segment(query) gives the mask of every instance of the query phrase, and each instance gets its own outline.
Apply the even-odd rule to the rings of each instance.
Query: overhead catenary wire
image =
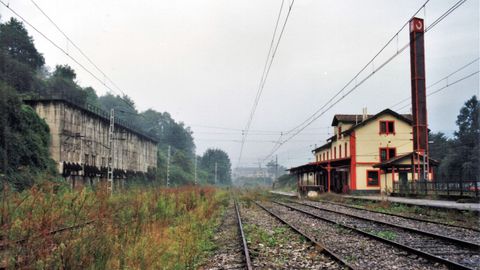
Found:
[[[268,160],[280,147],[293,138],[297,135],[337,104],[375,74],[377,72],[384,67],[406,49],[409,47],[409,42],[384,62],[380,66],[375,69],[363,79],[357,83],[348,91],[339,98],[336,101],[325,108],[328,104],[328,102],[323,105],[324,110],[316,110],[318,111],[307,119],[311,119],[308,121],[304,121],[302,125],[298,125],[296,130],[292,129],[293,134],[288,137],[282,141],[279,140],[277,144],[274,146],[270,152],[263,160],[264,161]],[[467,1],[465,0],[460,0],[451,7],[441,15],[430,25],[425,29],[425,34],[429,31],[464,3]],[[412,17],[413,18],[428,2],[427,0],[422,6]],[[402,30],[405,26],[405,23],[401,28]],[[406,24],[411,20],[411,17]]]
[[[446,83],[448,84],[434,91],[427,94],[427,97],[431,96],[440,92],[444,90],[449,87],[454,85],[475,75],[479,73],[480,71],[476,71],[459,79],[451,83]],[[398,109],[398,110],[402,110],[411,105],[409,104],[408,104],[404,106]]]
[[[36,32],[48,41],[52,45],[59,50],[75,63],[82,69],[90,75],[110,92],[112,93],[116,91],[102,80],[89,69],[78,60],[70,54],[64,49],[41,31],[36,27],[29,21],[21,15],[8,4],[1,0],[0,3],[13,13],[16,16],[29,26]],[[120,95],[120,99],[126,104],[134,110],[136,110],[134,106],[127,101],[122,97]],[[140,117],[144,115],[138,114]],[[73,44],[75,43],[69,41]],[[123,91],[121,91],[123,95]]]
[[[293,128],[286,132],[286,135],[290,134],[303,125],[308,122],[331,102],[354,82],[358,79],[361,74],[370,66],[372,65],[377,57],[395,40],[397,39],[400,32],[408,25],[409,21],[419,13],[427,5],[430,0],[427,0],[401,27],[381,48],[356,74],[353,78],[352,78],[338,91],[318,109],[310,116],[301,123]],[[398,53],[398,48],[397,51]]]
[[[448,85],[448,79],[452,76],[459,72],[468,67],[479,60],[480,58],[477,57],[476,59],[466,64],[454,71],[440,79],[434,83],[426,87],[428,89],[446,80]],[[399,101],[390,107],[391,108],[395,107],[411,99],[410,96]]]
[[[109,81],[115,87],[124,95],[126,95],[124,91],[101,69],[99,68],[97,64],[95,64],[91,58],[87,56],[79,46],[73,41],[70,38],[53,20],[34,0],[30,0],[37,9],[48,19],[61,34],[65,37],[67,41],[73,45],[87,61]]]
[[[266,60],[257,92],[247,123],[245,127],[243,136],[245,140],[248,135],[249,130],[254,117],[255,113],[257,107],[262,93],[269,74],[276,55],[277,51],[285,30],[292,8],[294,4],[295,0],[292,0],[287,13],[281,30],[279,35],[275,47],[274,42],[276,35],[282,11],[283,10],[284,0],[282,0],[281,6],[279,12],[273,34]],[[239,154],[238,163],[240,163],[245,143],[244,141],[241,145]],[[266,66],[268,62],[268,67]]]

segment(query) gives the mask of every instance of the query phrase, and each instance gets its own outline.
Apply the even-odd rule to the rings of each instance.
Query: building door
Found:
[[[408,173],[405,171],[400,171],[399,173],[399,177],[400,193],[405,194],[407,193],[408,189]]]

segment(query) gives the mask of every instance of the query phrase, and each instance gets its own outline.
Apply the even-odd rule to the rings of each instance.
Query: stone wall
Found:
[[[44,119],[50,128],[51,138],[50,154],[57,163],[60,172],[64,171],[65,164],[82,168],[76,171],[75,175],[84,175],[83,169],[87,166],[100,171],[108,165],[108,156],[109,150],[108,141],[109,121],[104,112],[101,114],[61,99],[40,99],[36,100],[25,100],[26,103],[33,107],[39,116]],[[150,169],[155,168],[157,163],[157,145],[156,141],[135,129],[116,123],[114,130],[114,150],[113,169],[125,172],[145,173]]]

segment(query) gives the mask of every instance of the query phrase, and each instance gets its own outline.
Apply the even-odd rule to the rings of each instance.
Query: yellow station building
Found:
[[[431,180],[433,176],[432,166],[436,165],[436,161],[429,159],[429,163],[413,151],[412,130],[412,116],[408,114],[399,114],[389,109],[386,109],[374,115],[367,115],[365,111],[362,115],[338,114],[333,117],[332,126],[334,130],[334,135],[327,139],[327,143],[313,150],[316,161],[289,169],[291,173],[297,176],[298,187],[300,191],[319,190],[317,191],[344,193],[350,192],[357,193],[377,193],[381,191],[392,192],[393,184],[412,182],[421,179],[419,167],[424,165],[422,169],[427,172],[424,178]]]

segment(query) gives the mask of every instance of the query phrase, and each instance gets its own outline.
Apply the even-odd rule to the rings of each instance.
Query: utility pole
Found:
[[[109,137],[108,136],[109,143],[109,151],[108,162],[107,183],[107,192],[110,194],[114,193],[113,192],[113,173],[114,153],[114,140],[113,136],[114,132],[114,109],[112,108],[110,112],[110,116]]]
[[[170,172],[170,163],[171,151],[171,147],[169,144],[168,148],[167,163],[167,168],[166,177],[167,182],[166,184],[168,188],[170,184],[169,174]]]
[[[216,186],[217,184],[217,162],[215,162],[215,177],[214,181],[216,182],[214,182]]]
[[[275,158],[275,178],[273,182],[273,188],[275,188],[275,183],[277,182],[278,178],[278,155],[276,155]]]
[[[196,187],[197,183],[197,157],[195,153],[194,160],[194,184]]]

